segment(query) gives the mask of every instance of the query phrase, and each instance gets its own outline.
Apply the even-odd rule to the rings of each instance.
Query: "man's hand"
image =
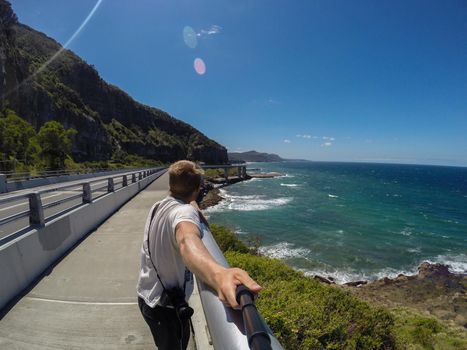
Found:
[[[237,268],[228,268],[223,271],[218,273],[215,277],[216,283],[216,289],[219,298],[225,305],[230,306],[235,309],[237,309],[240,307],[236,299],[236,292],[237,286],[243,284],[254,293],[258,293],[261,291],[262,287],[255,282],[248,274],[247,272],[241,269]]]
[[[200,238],[200,234],[197,226],[190,222],[182,222],[177,225],[175,232],[177,244],[179,245],[180,252],[185,264],[195,275],[215,289],[221,301],[225,304],[237,309],[239,306],[236,300],[236,289],[238,285],[243,284],[253,292],[258,293],[262,288],[250,277],[246,271],[238,268],[225,268],[216,262],[204,245]]]

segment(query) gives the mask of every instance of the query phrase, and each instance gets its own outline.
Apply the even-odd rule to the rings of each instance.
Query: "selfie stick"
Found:
[[[237,301],[241,307],[244,323],[245,331],[250,349],[257,350],[267,350],[271,349],[271,341],[266,327],[258,312],[254,302],[254,295],[248,288],[243,285],[237,286],[236,297]]]

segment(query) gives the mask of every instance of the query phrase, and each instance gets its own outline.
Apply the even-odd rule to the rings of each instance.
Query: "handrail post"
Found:
[[[122,186],[125,187],[128,185],[127,179],[127,175],[123,175],[123,181]]]
[[[83,203],[91,203],[92,201],[92,194],[91,187],[90,183],[84,183],[83,186]]]
[[[138,180],[142,180],[142,172],[139,172]]]
[[[45,222],[44,217],[44,213],[41,200],[40,193],[36,192],[29,194],[29,209],[30,213],[29,217],[29,221],[31,225],[37,225],[44,226]]]
[[[8,192],[7,191],[7,175],[5,174],[0,174],[0,193]]]
[[[132,175],[132,183],[135,183],[136,181],[136,175],[134,172]]]
[[[107,188],[108,192],[114,192],[114,183],[113,178],[108,178],[108,184]]]

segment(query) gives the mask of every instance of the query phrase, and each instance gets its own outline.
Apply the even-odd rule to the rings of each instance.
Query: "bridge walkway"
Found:
[[[46,275],[23,297],[0,317],[0,349],[30,350],[61,349],[73,350],[90,349],[155,349],[151,334],[138,309],[135,289],[139,268],[140,249],[146,216],[152,204],[166,195],[168,187],[168,177],[167,172],[132,199],[97,229],[89,235],[56,265],[50,268]],[[194,349],[194,343],[191,339],[189,349]]]

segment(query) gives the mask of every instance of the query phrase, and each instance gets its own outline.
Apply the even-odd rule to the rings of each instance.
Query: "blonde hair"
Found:
[[[184,198],[189,197],[194,191],[198,190],[201,184],[202,176],[204,172],[198,165],[193,162],[186,160],[181,160],[172,164],[169,168],[169,183],[170,191],[173,195]]]

